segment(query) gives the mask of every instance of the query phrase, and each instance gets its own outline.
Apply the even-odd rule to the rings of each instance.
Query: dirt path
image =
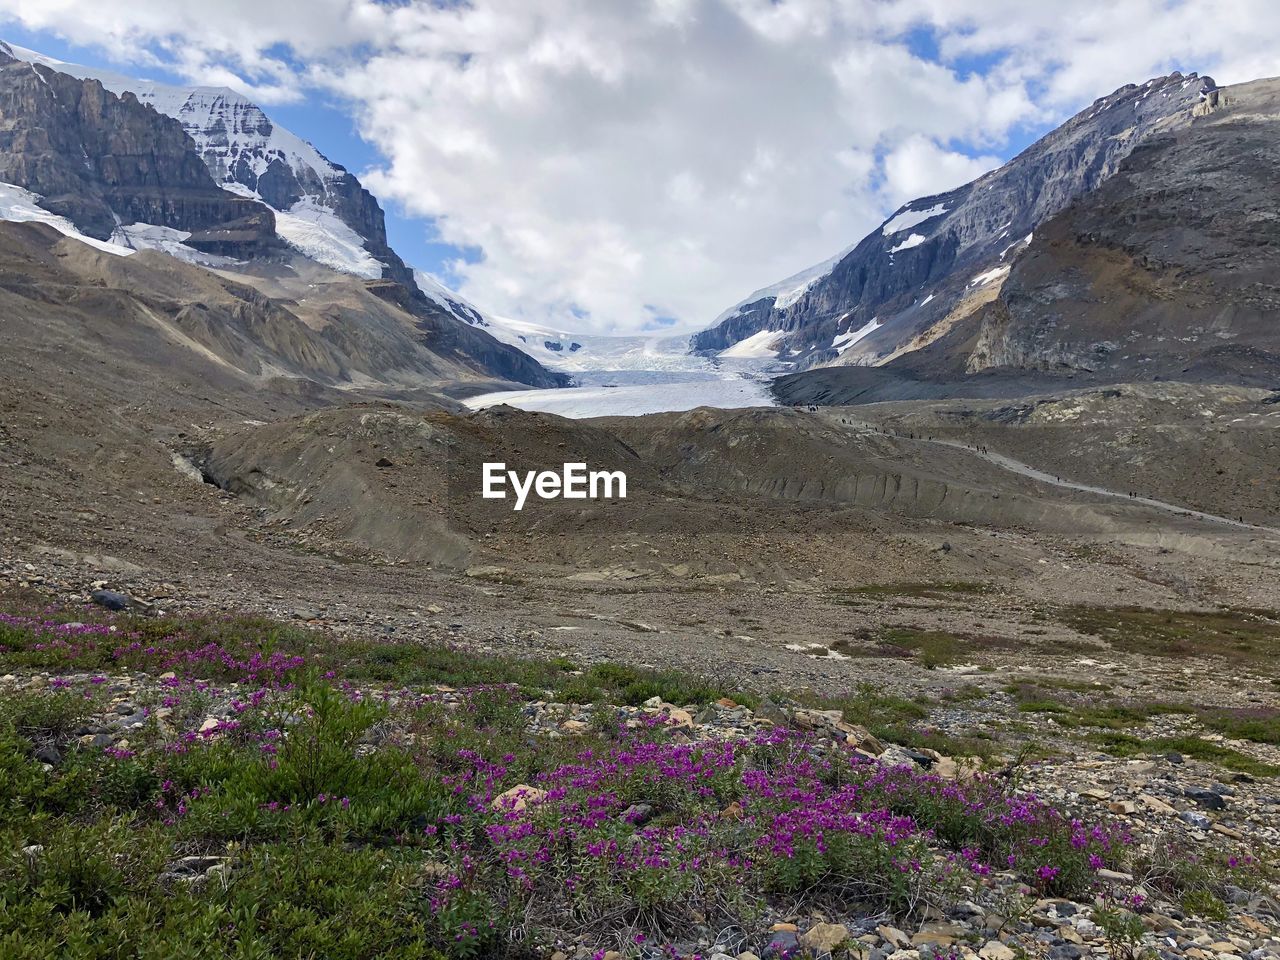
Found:
[[[1101,487],[1069,480],[1040,470],[1005,455],[958,441],[915,436],[884,429],[868,422],[851,420],[846,417],[838,419],[840,423],[862,430],[887,435],[896,439],[948,447],[965,451],[971,455],[1012,473],[1050,485],[1139,504],[1181,516],[1241,529],[1251,530],[1280,536],[1280,529],[1244,522],[1240,520],[1208,513],[1153,498],[1125,493]]]

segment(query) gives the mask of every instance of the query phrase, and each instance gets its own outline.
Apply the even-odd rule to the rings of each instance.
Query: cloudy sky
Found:
[[[742,296],[848,247],[905,200],[955,186],[1008,158],[1062,119],[1119,86],[1177,69],[1212,74],[1221,84],[1280,74],[1280,5],[1271,0],[1066,0],[1055,4],[1017,0],[293,0],[0,0],[0,35],[54,56],[164,79],[234,86],[253,96],[270,114],[361,176],[389,210],[393,246],[485,308],[512,316],[604,332],[701,327]]]

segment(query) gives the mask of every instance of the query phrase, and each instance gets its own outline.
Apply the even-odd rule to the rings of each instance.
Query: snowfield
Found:
[[[743,376],[722,378],[710,373],[696,378],[689,374],[684,375],[637,371],[624,371],[607,378],[593,374],[591,384],[571,388],[497,392],[477,396],[465,401],[469,408],[478,409],[505,404],[525,410],[547,412],[574,419],[604,416],[635,416],[652,413],[685,411],[699,407],[736,408],[776,405],[767,390],[767,381]]]
[[[778,341],[785,335],[785,331],[763,330],[743,339],[732,346],[719,352],[719,356],[727,358],[750,359],[772,359],[778,356]]]
[[[0,182],[0,220],[15,222],[38,222],[46,224],[66,235],[106,252],[122,256],[130,255],[134,251],[124,246],[86,236],[79,231],[71,221],[50,212],[39,206],[40,197],[16,185]]]
[[[305,256],[325,266],[366,279],[377,279],[382,276],[384,265],[365,250],[363,239],[328,208],[321,205],[312,197],[303,197],[287,211],[275,211],[277,233]]]

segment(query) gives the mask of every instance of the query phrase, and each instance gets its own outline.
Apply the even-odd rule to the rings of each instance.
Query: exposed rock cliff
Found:
[[[1187,125],[1200,104],[1213,95],[1213,80],[1175,73],[1139,86],[1129,85],[1096,102],[1000,168],[954,191],[909,202],[829,269],[781,295],[772,292],[739,305],[713,327],[692,337],[695,350],[718,351],[761,331],[780,331],[774,347],[795,357],[800,367],[831,363],[874,363],[941,322],[978,288],[1001,282],[1012,259],[1042,222],[1108,179],[1135,147],[1151,137]]]
[[[241,257],[259,255],[276,243],[273,212],[263,204],[227,193],[216,185],[194,151],[194,145],[178,122],[150,110],[129,93],[119,97],[94,80],[81,80],[40,65],[15,60],[0,49],[0,182],[12,183],[41,196],[45,208],[72,221],[86,235],[107,240],[120,224],[147,223],[191,233],[187,245],[209,252]]]

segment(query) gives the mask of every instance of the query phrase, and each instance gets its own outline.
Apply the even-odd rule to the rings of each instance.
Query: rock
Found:
[[[1218,811],[1225,810],[1226,802],[1224,798],[1213,790],[1201,788],[1186,788],[1183,795],[1192,800],[1203,809]]]
[[[623,811],[619,818],[623,822],[630,823],[636,826],[641,826],[648,822],[653,817],[653,808],[650,804],[644,803],[633,804]]]
[[[103,589],[93,591],[90,595],[91,600],[96,604],[112,611],[125,611],[134,604],[131,598],[125,594],[119,592]]]
[[[818,923],[811,927],[799,938],[799,942],[802,946],[820,953],[833,951],[836,947],[850,938],[850,931],[843,924],[827,923]]]
[[[37,746],[33,753],[33,757],[38,761],[56,767],[62,763],[62,758],[61,754],[55,746],[51,744]]]
[[[657,708],[658,713],[666,718],[670,725],[681,728],[692,728],[694,724],[694,718],[690,712],[674,705],[659,701]]]
[[[464,575],[471,578],[485,579],[498,578],[509,575],[510,571],[507,567],[496,565],[481,565],[465,568]]]
[[[984,945],[979,952],[979,956],[984,960],[1015,960],[1016,955],[1014,951],[1003,943],[997,940],[991,940]]]
[[[1166,814],[1173,814],[1177,812],[1171,805],[1160,799],[1149,794],[1144,793],[1139,795],[1139,800],[1148,807],[1154,811]]]
[[[535,805],[541,802],[546,796],[546,791],[524,784],[520,784],[494,797],[490,807],[496,810],[511,810],[517,812],[523,811],[530,805]]]
[[[1203,815],[1192,811],[1183,811],[1179,815],[1182,820],[1189,824],[1202,830],[1210,830],[1213,825],[1211,820]]]
[[[1104,868],[1098,870],[1096,874],[1099,879],[1108,880],[1116,882],[1124,882],[1128,883],[1133,882],[1134,878],[1131,874]]]
[[[783,724],[788,722],[788,717],[786,711],[770,698],[764,695],[761,699],[754,712],[758,718],[777,724]]]
[[[888,925],[880,925],[875,929],[881,938],[897,949],[904,949],[909,946],[910,940],[906,934],[901,930],[895,927]]]
[[[798,947],[798,941],[797,934],[792,930],[783,929],[771,932],[768,938],[768,945],[765,952],[765,958],[788,958],[792,956]]]

